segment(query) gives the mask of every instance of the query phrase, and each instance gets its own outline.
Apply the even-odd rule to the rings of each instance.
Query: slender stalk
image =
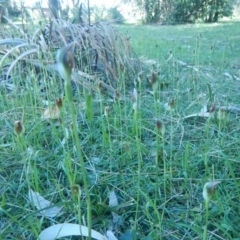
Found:
[[[141,185],[140,187],[141,177],[142,159],[140,143],[139,134],[138,121],[138,114],[137,110],[135,111],[134,112],[134,121],[135,127],[136,139],[138,151],[137,150],[138,162],[138,173],[137,184],[138,190],[137,194],[136,207],[135,221],[134,227],[135,231],[137,231],[138,215],[139,207],[140,197]],[[135,237],[134,240],[136,237],[135,235]]]
[[[163,154],[162,158],[163,156],[163,165],[164,171],[163,175],[164,174],[163,178],[164,190],[164,202],[162,209],[161,219],[161,223],[163,222],[165,210],[165,206],[167,201],[167,177],[166,179],[167,172],[167,168],[165,154],[165,136],[163,133],[162,138],[163,146],[162,148]],[[160,232],[161,236],[160,234],[160,239],[162,239],[162,237],[163,231]]]
[[[206,211],[205,216],[205,225],[203,235],[203,240],[206,240],[207,238],[208,221],[209,211],[209,204],[210,200],[213,196],[215,191],[215,189],[220,182],[221,181],[211,181],[213,182],[209,182],[205,183],[204,187],[203,188],[203,197],[205,201],[205,207]]]
[[[209,201],[205,201],[205,206],[206,210],[205,217],[205,223],[203,236],[203,240],[206,240],[207,238],[207,234],[208,222],[209,208]]]
[[[91,224],[92,226],[91,217],[91,199],[90,195],[88,191],[89,189],[88,185],[86,169],[85,169],[82,151],[81,148],[80,140],[78,135],[77,126],[76,116],[73,103],[73,99],[72,90],[71,86],[70,79],[66,79],[65,82],[65,90],[67,101],[70,111],[72,119],[73,132],[75,140],[77,151],[79,157],[81,168],[83,179],[85,192],[87,199],[87,210],[88,230],[88,239],[91,239]]]
[[[142,160],[141,147],[141,125],[138,124],[141,123],[141,113],[137,110],[141,109],[140,105],[140,101],[138,99],[138,94],[136,89],[134,89],[133,94],[133,107],[134,113],[133,118],[134,130],[133,134],[135,135],[137,147],[138,168],[137,183],[138,191],[137,191],[136,210],[134,227],[136,233],[137,231],[138,216],[140,201],[140,197],[141,185],[140,187],[141,179]],[[136,236],[134,236],[134,239],[136,239]]]
[[[78,155],[80,162],[81,170],[83,178],[84,186],[85,193],[87,198],[87,210],[88,232],[88,239],[90,240],[91,238],[92,219],[91,218],[91,198],[89,192],[89,188],[87,179],[87,175],[83,158],[80,139],[78,134],[77,127],[77,122],[73,101],[73,96],[71,82],[71,77],[72,69],[74,66],[74,59],[73,54],[72,52],[75,46],[75,43],[73,42],[60,49],[57,56],[57,60],[58,64],[59,72],[61,76],[65,81],[65,92],[68,108],[69,106],[71,116],[72,118],[72,129],[76,147]]]

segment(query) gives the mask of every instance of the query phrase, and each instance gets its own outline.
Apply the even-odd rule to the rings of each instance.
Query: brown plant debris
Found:
[[[126,86],[132,87],[137,74],[142,70],[142,65],[130,45],[128,40],[124,37],[110,24],[106,22],[98,22],[92,25],[82,24],[74,24],[65,20],[59,19],[53,19],[45,26],[37,26],[32,35],[24,31],[18,26],[8,20],[9,24],[15,29],[16,36],[9,36],[9,32],[2,33],[6,37],[0,40],[0,53],[2,56],[0,62],[0,66],[2,70],[0,81],[6,81],[20,74],[28,74],[29,70],[33,70],[37,75],[47,71],[51,75],[58,74],[55,58],[58,50],[62,47],[71,42],[75,42],[74,58],[75,64],[72,76],[72,80],[86,88],[91,90],[98,91],[98,82],[103,81],[102,87],[106,90],[107,94],[114,96],[116,91],[121,91],[122,81],[125,81]]]

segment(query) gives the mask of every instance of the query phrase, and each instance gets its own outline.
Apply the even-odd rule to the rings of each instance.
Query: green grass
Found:
[[[167,26],[117,26],[118,30],[130,37],[130,42],[137,53],[144,61],[148,60],[142,81],[135,87],[138,91],[138,111],[132,111],[131,90],[127,88],[123,101],[112,102],[101,95],[90,96],[87,92],[79,88],[74,97],[74,110],[77,114],[78,132],[84,164],[82,165],[70,124],[72,118],[67,103],[61,110],[61,124],[56,120],[42,120],[41,116],[46,106],[43,100],[48,100],[53,106],[55,99],[64,92],[58,93],[60,82],[46,81],[46,90],[42,93],[34,74],[25,77],[31,79],[31,85],[21,85],[16,81],[14,90],[10,92],[1,87],[0,104],[0,191],[1,195],[0,220],[0,239],[35,239],[42,230],[53,224],[66,222],[83,224],[87,219],[87,203],[86,196],[89,195],[91,200],[91,220],[92,228],[104,234],[110,228],[120,240],[122,235],[129,235],[125,239],[202,239],[205,225],[205,204],[201,193],[205,182],[213,180],[222,181],[209,205],[207,239],[239,239],[240,219],[240,150],[240,119],[236,113],[227,113],[228,119],[219,120],[216,116],[211,119],[199,117],[183,118],[189,115],[200,112],[204,106],[210,107],[214,101],[216,108],[223,106],[239,106],[240,78],[240,34],[239,21],[222,21],[218,24]],[[38,212],[27,198],[29,188],[36,191],[53,203],[64,207],[65,213],[54,220],[39,217]],[[160,71],[157,88],[153,90],[148,81],[151,69]],[[20,119],[25,127],[25,133],[19,137],[14,134],[14,123]],[[109,194],[113,190],[118,197],[119,205],[113,209],[109,208]],[[71,192],[71,186],[79,185],[81,189],[80,199]],[[155,119],[159,119],[165,124],[165,135],[156,125]],[[165,109],[164,104],[174,99],[174,107],[170,110]],[[83,167],[86,171],[88,191],[87,195],[82,172]],[[113,223],[111,210],[116,212],[119,216],[118,222]],[[108,106],[112,106],[108,116],[104,116],[104,109]],[[119,81],[124,81],[124,75]],[[133,230],[132,234],[126,230]]]

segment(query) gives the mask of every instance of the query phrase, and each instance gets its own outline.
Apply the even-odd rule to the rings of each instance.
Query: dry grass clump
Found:
[[[58,49],[71,42],[76,42],[74,53],[75,65],[72,76],[72,80],[88,89],[97,91],[99,84],[108,90],[107,93],[113,95],[117,91],[121,91],[121,86],[126,85],[121,83],[123,80],[132,86],[135,78],[142,67],[140,62],[131,48],[128,40],[124,37],[112,26],[108,23],[104,22],[98,22],[92,25],[82,24],[74,24],[65,20],[59,19],[53,19],[45,26],[36,26],[34,32],[30,33],[8,20],[9,23],[16,34],[6,28],[2,33],[2,40],[0,40],[1,56],[0,65],[2,69],[2,73],[1,80],[8,80],[15,75],[24,74],[28,74],[29,69],[34,69],[37,74],[47,71],[50,75],[57,72],[55,57]]]

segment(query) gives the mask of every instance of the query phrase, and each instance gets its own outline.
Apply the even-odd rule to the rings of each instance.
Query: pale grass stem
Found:
[[[81,170],[83,178],[84,186],[85,193],[87,198],[87,211],[88,239],[91,239],[91,229],[92,225],[91,208],[91,199],[89,191],[89,187],[87,177],[84,160],[83,161],[83,156],[81,148],[81,144],[77,129],[77,125],[75,109],[74,110],[73,98],[71,82],[71,75],[72,69],[74,65],[74,59],[72,51],[73,51],[75,44],[76,43],[71,43],[59,50],[57,58],[58,66],[61,77],[65,80],[65,91],[68,107],[69,105],[70,112],[72,119],[72,123],[73,127],[72,131],[74,136],[75,144],[80,162]]]

